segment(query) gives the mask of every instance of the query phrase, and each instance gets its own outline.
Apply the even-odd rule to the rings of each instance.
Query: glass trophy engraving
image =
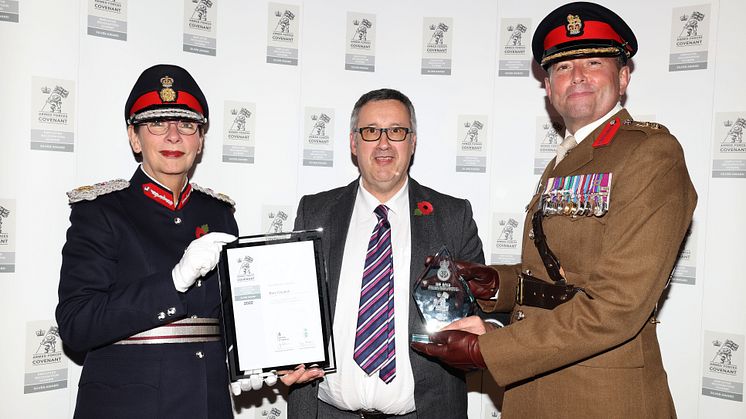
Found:
[[[430,343],[429,334],[437,331],[446,325],[456,320],[469,316],[474,311],[475,301],[464,279],[457,273],[455,264],[445,245],[432,259],[415,283],[412,294],[419,314],[424,323],[427,334],[412,334],[411,339],[414,342]]]

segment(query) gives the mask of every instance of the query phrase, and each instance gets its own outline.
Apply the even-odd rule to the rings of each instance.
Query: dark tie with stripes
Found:
[[[387,385],[395,378],[396,372],[394,328],[394,307],[393,264],[391,238],[391,229],[387,218],[388,208],[380,204],[374,211],[379,221],[373,230],[366,255],[355,340],[354,360],[369,376],[379,370],[379,376]]]

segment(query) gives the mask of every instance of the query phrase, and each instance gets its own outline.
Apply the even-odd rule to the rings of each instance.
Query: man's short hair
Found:
[[[351,113],[350,132],[356,132],[358,127],[357,127],[360,109],[366,104],[373,101],[396,100],[403,104],[408,110],[410,118],[410,128],[413,133],[416,133],[417,124],[414,106],[408,97],[396,89],[383,88],[368,92],[361,96],[355,104]]]

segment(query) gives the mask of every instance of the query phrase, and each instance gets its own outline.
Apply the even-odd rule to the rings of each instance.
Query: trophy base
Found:
[[[410,340],[411,342],[426,343],[432,343],[431,339],[430,341],[430,336],[426,334],[412,334]]]

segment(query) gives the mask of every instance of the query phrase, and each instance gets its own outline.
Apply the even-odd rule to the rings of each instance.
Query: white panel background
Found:
[[[71,362],[68,389],[24,395],[25,328],[28,321],[53,319],[62,247],[70,213],[64,192],[77,186],[130,175],[137,164],[129,152],[122,113],[126,96],[139,73],[148,66],[163,61],[183,65],[195,76],[209,99],[213,124],[194,181],[230,195],[238,202],[236,216],[243,235],[260,231],[262,205],[296,206],[299,196],[348,183],[357,173],[350,161],[347,135],[351,106],[364,91],[386,86],[402,90],[413,100],[419,116],[419,145],[411,175],[423,183],[471,201],[488,258],[492,212],[522,212],[538,178],[533,173],[535,119],[547,113],[541,76],[535,69],[529,78],[496,78],[497,47],[504,41],[497,30],[501,18],[531,18],[533,30],[544,14],[564,2],[505,0],[420,1],[298,0],[289,3],[300,5],[300,63],[298,67],[266,64],[267,1],[218,0],[217,57],[182,53],[183,1],[129,0],[127,42],[86,36],[87,0],[20,1],[20,23],[0,23],[0,198],[16,200],[16,273],[0,274],[0,372],[0,418],[70,418],[72,414],[80,368]],[[740,0],[632,0],[624,2],[601,1],[626,19],[641,42],[626,103],[633,115],[652,115],[680,139],[700,200],[694,217],[697,230],[696,285],[673,284],[661,311],[659,334],[672,391],[680,418],[746,418],[745,404],[700,396],[705,329],[740,335],[746,334],[746,283],[741,263],[746,205],[745,179],[711,179],[713,117],[716,112],[746,112],[743,42],[746,37],[746,3]],[[75,153],[64,153],[29,150],[32,76],[76,81]],[[667,71],[672,8],[710,3],[709,61],[707,70],[676,72]],[[223,103],[226,99],[256,103],[256,164],[221,163]],[[488,114],[490,131],[486,174],[455,173],[456,121],[463,114]],[[303,108],[326,107],[335,109],[334,168],[302,167]],[[451,76],[420,76],[422,17],[453,17],[453,72]],[[370,73],[344,71],[345,20],[348,11],[376,14],[376,72]],[[284,400],[275,388],[235,399],[238,418],[262,418],[271,402],[285,414]],[[481,390],[481,376],[470,376],[469,418],[491,418],[492,389]]]

